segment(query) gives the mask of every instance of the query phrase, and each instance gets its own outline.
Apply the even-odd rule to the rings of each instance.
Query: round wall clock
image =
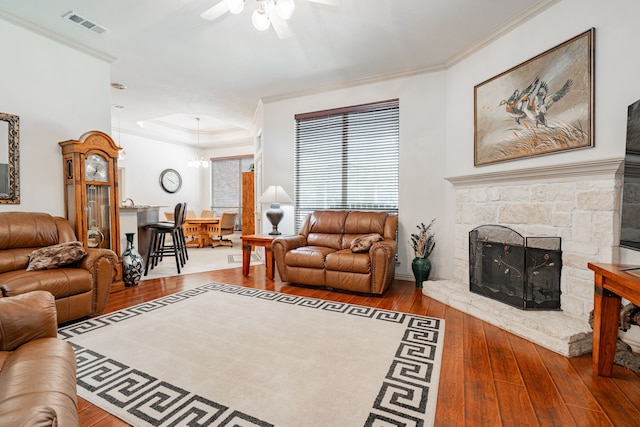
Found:
[[[181,187],[182,183],[182,179],[180,173],[173,169],[166,169],[161,172],[159,181],[161,186],[163,190],[169,193],[176,193]]]

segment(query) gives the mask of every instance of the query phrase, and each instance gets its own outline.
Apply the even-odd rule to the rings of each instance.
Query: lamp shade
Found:
[[[294,0],[279,0],[276,4],[276,12],[279,17],[287,21],[292,15],[294,11],[295,7]]]
[[[270,203],[287,204],[291,204],[294,202],[291,198],[281,186],[269,186],[258,200],[259,203]]]
[[[258,9],[253,12],[252,17],[252,22],[255,28],[261,31],[264,31],[268,29],[270,25],[270,20],[265,10]]]
[[[289,204],[294,202],[281,186],[269,186],[259,199],[258,203],[271,203],[270,207],[266,212],[266,216],[271,223],[273,228],[269,235],[278,235],[282,234],[278,230],[278,225],[284,216],[284,212],[280,207],[280,203],[284,203]]]

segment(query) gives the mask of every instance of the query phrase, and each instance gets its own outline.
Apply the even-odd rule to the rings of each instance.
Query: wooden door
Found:
[[[242,235],[248,235],[255,234],[255,223],[254,219],[255,203],[254,178],[254,172],[242,172],[242,195],[241,199],[242,215],[241,219],[242,221]]]

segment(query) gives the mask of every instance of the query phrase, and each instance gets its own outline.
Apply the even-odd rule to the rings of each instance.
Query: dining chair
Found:
[[[232,211],[226,211],[221,214],[218,224],[209,224],[207,227],[207,232],[212,241],[212,247],[221,246],[234,246],[231,240],[224,237],[235,233],[235,225],[237,213]]]
[[[202,210],[200,216],[200,218],[214,218],[215,216],[215,211],[213,210]]]

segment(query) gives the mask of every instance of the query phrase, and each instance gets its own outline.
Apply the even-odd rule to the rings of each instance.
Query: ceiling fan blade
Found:
[[[278,38],[283,39],[293,36],[290,27],[286,21],[278,16],[278,14],[270,7],[268,11],[269,15],[269,19],[271,23]]]
[[[280,39],[284,39],[292,36],[292,32],[287,22],[282,19],[278,17],[274,19],[273,18],[272,23],[273,27],[276,34]]]
[[[229,7],[226,0],[221,0],[221,1],[209,9],[204,12],[200,15],[203,19],[210,20],[214,20],[216,19],[225,13],[229,11]]]
[[[324,4],[332,6],[338,6],[340,2],[340,0],[309,0],[307,1]]]

